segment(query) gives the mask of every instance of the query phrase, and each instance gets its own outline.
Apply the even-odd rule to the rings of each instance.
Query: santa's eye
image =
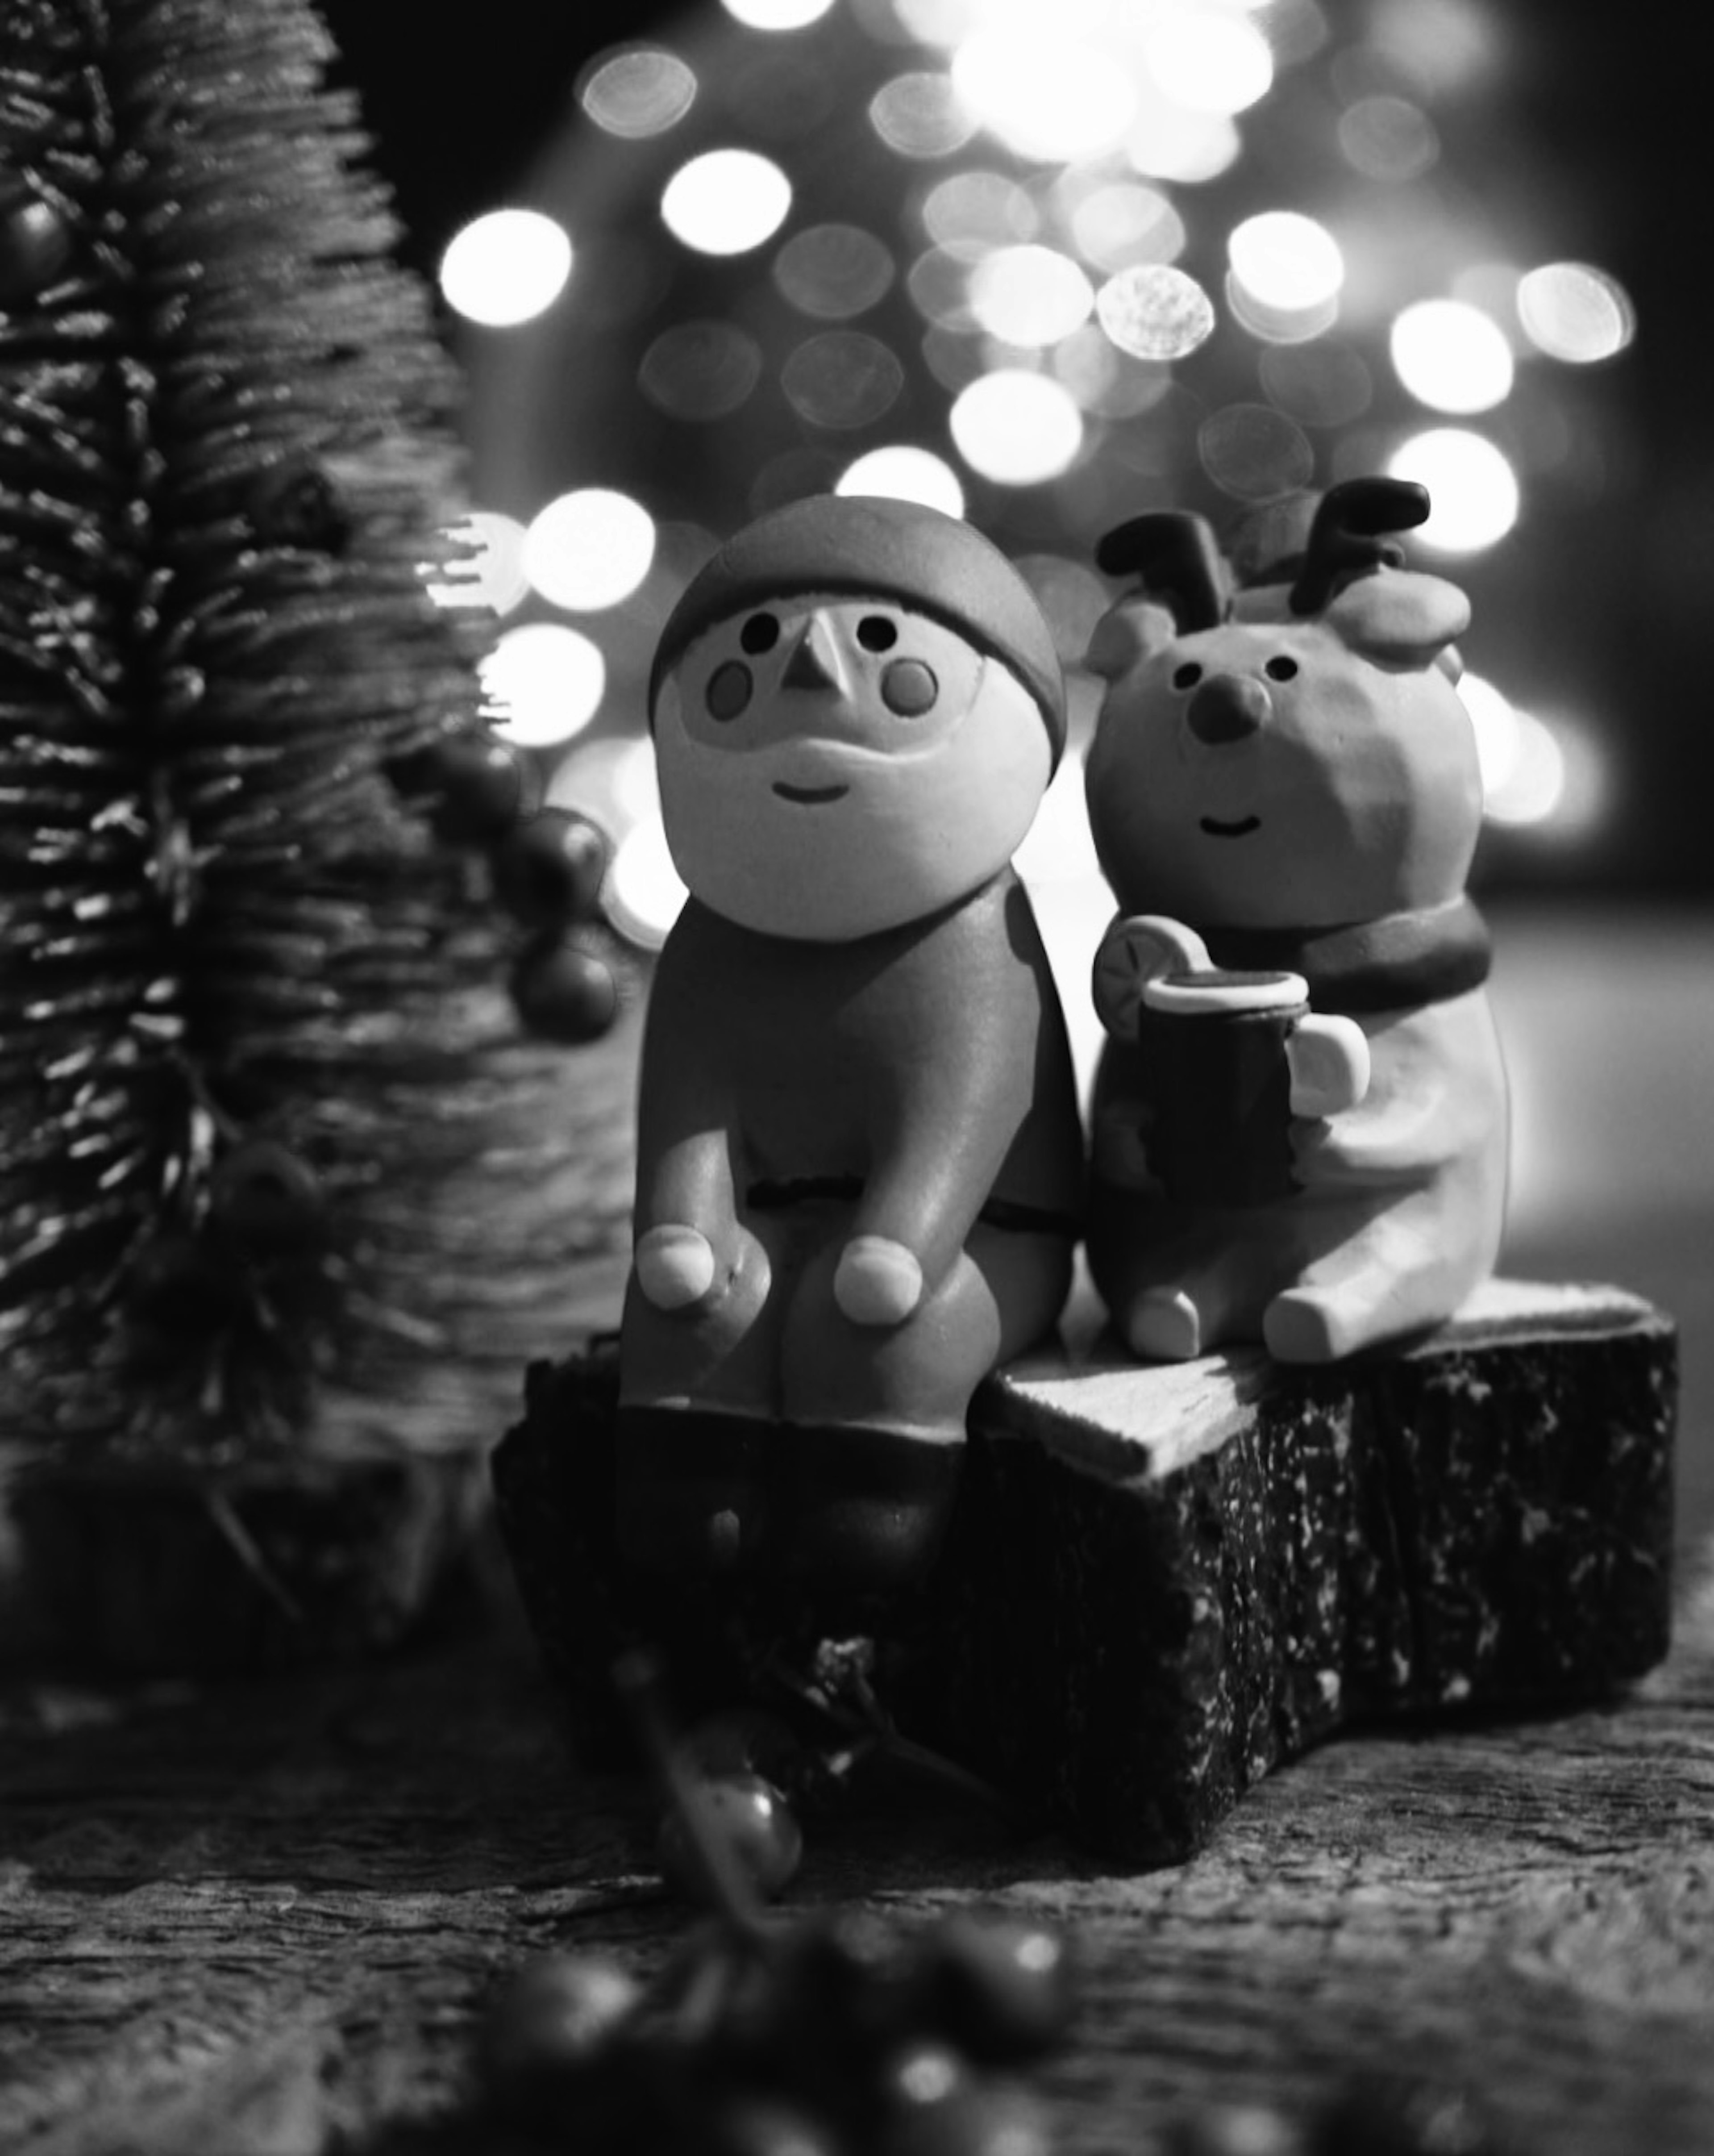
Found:
[[[718,721],[729,721],[737,717],[749,704],[754,685],[750,670],[740,661],[728,660],[718,666],[706,685],[705,703],[710,716]]]
[[[748,618],[743,624],[739,638],[742,649],[750,654],[761,654],[771,650],[778,641],[781,632],[780,624],[777,617],[767,613],[759,613]]]
[[[1298,662],[1290,656],[1281,655],[1269,659],[1265,663],[1264,670],[1268,677],[1276,681],[1286,681],[1295,678],[1300,670]]]
[[[858,641],[865,649],[877,653],[889,649],[897,642],[899,634],[896,624],[887,617],[876,614],[864,617],[859,623],[856,632]]]
[[[1194,687],[1203,678],[1203,668],[1198,662],[1186,662],[1177,668],[1171,677],[1173,685],[1176,689],[1186,690]]]
[[[883,701],[895,715],[906,717],[921,716],[933,706],[939,691],[936,674],[923,662],[912,659],[901,659],[890,663],[882,674],[880,686]]]

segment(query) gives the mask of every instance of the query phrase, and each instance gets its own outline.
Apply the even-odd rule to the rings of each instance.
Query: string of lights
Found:
[[[1425,483],[1435,511],[1417,542],[1476,593],[1479,638],[1466,682],[1494,831],[1569,854],[1599,833],[1624,778],[1623,717],[1593,700],[1537,706],[1521,639],[1484,638],[1483,580],[1506,590],[1529,531],[1611,486],[1611,409],[1639,325],[1633,299],[1543,189],[1491,151],[1531,49],[1511,11],[1475,0],[705,0],[596,50],[570,82],[571,111],[504,200],[464,222],[439,259],[441,289],[470,378],[480,598],[496,615],[486,680],[511,737],[541,755],[553,795],[593,807],[616,826],[615,901],[641,941],[659,937],[679,899],[652,808],[639,689],[654,634],[683,583],[722,534],[777,502],[820,489],[899,494],[971,516],[1013,554],[1034,584],[1074,670],[1108,590],[1090,566],[1101,531],[1147,506],[1194,506],[1221,523],[1293,490],[1378,470]],[[1030,847],[1036,876],[1084,873],[1076,754],[1091,700],[1074,696],[1073,755]]]

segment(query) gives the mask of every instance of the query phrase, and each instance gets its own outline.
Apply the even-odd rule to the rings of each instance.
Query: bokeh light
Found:
[[[1034,239],[1040,228],[1041,215],[1028,190],[1014,179],[988,169],[961,172],[937,184],[922,201],[921,219],[931,239],[953,248],[964,242],[993,247]]]
[[[687,895],[666,848],[652,741],[644,734],[581,741],[557,762],[547,781],[545,797],[548,805],[577,811],[594,821],[608,835],[614,850],[602,895],[603,908],[621,935],[645,949],[659,949]]]
[[[539,594],[553,603],[571,610],[593,611],[611,608],[629,597],[645,579],[654,557],[655,522],[641,504],[619,490],[589,487],[570,492],[547,504],[529,524],[522,564],[529,582]]]
[[[1419,105],[1395,95],[1378,94],[1359,98],[1341,116],[1337,130],[1338,146],[1348,163],[1366,178],[1401,186],[1421,178],[1433,168],[1440,156],[1439,138],[1432,121]]]
[[[644,352],[639,370],[639,385],[648,401],[674,418],[709,424],[729,417],[746,403],[757,385],[762,369],[762,352],[753,336],[722,320],[692,320],[675,324],[654,340]]]
[[[659,814],[659,791],[652,742],[645,735],[634,735],[581,738],[556,762],[547,778],[543,798],[549,807],[582,810],[616,842],[639,823]]]
[[[1283,495],[1388,468],[1424,481],[1434,504],[1419,554],[1467,557],[1497,546],[1528,512],[1531,545],[1444,571],[1469,588],[1476,618],[1469,651],[1532,703],[1537,688],[1514,588],[1538,579],[1579,518],[1619,510],[1641,465],[1614,413],[1625,377],[1568,375],[1622,353],[1637,333],[1631,300],[1610,274],[1572,255],[1598,246],[1575,187],[1556,191],[1513,75],[1526,49],[1488,0],[725,0],[597,56],[577,81],[572,121],[528,186],[576,245],[572,290],[525,336],[475,336],[477,498],[535,507],[533,610],[595,631],[608,687],[567,768],[607,732],[637,733],[655,625],[719,535],[776,505],[828,489],[920,501],[972,521],[1034,578],[1074,676],[1080,608],[1103,600],[1094,553],[1103,531],[1147,508],[1191,508],[1221,527]],[[1570,830],[1580,724],[1599,745],[1600,718],[1532,717],[1507,706],[1506,739],[1536,743],[1492,788],[1501,870]],[[516,524],[429,576],[440,604],[517,606],[522,536]],[[665,921],[678,899],[649,812],[629,816],[636,839],[637,919]],[[638,547],[572,529],[568,501],[608,492],[631,505]],[[1530,822],[1552,755],[1565,773],[1557,805]]]
[[[1021,156],[1047,163],[1095,157],[1121,140],[1136,115],[1136,94],[1132,78],[1102,46],[1065,36],[1058,24],[1044,18],[1038,23],[977,32],[959,45],[952,65],[952,81],[962,101],[989,130]]]
[[[970,278],[970,305],[978,323],[989,334],[1020,348],[1037,348],[1056,343],[1074,332],[1087,320],[1094,303],[1094,293],[1085,274],[1067,254],[1034,244],[997,249],[975,264]]]
[[[1497,323],[1481,310],[1463,300],[1439,299],[1418,302],[1403,310],[1395,320],[1389,332],[1389,349],[1394,368],[1405,388],[1422,403],[1451,413],[1472,413],[1490,409],[1503,403],[1512,389],[1515,370],[1511,346]]]
[[[1086,259],[1100,268],[1114,272],[1141,264],[1173,262],[1183,250],[1187,238],[1183,221],[1167,195],[1158,188],[1140,182],[1113,181],[1080,198],[1071,212],[1070,224],[1075,244]]]
[[[1271,211],[1244,219],[1233,229],[1228,239],[1229,294],[1239,318],[1255,333],[1275,341],[1299,341],[1324,333],[1334,321],[1346,270],[1342,253],[1332,234],[1319,221],[1294,211]]]
[[[1492,76],[1502,52],[1502,18],[1470,0],[1375,0],[1369,27],[1369,42],[1388,74],[1406,80],[1424,100],[1448,99],[1474,92]]]
[[[1634,334],[1634,312],[1627,294],[1615,279],[1589,264],[1558,261],[1530,270],[1520,281],[1516,298],[1520,321],[1531,341],[1548,356],[1570,364],[1588,365],[1613,358],[1629,344]]]
[[[572,270],[573,249],[567,231],[553,218],[529,208],[501,208],[474,218],[456,234],[443,254],[438,279],[447,304],[468,321],[489,327],[507,327],[526,322],[551,306],[564,288]]]
[[[875,94],[868,109],[871,126],[888,147],[903,157],[927,159],[944,157],[963,146],[977,131],[978,121],[960,100],[950,78],[943,73],[917,70],[895,76]]]
[[[1171,264],[1151,264],[1121,271],[1102,286],[1096,298],[1096,311],[1101,328],[1120,350],[1143,361],[1167,362],[1184,358],[1203,344],[1214,330],[1217,316],[1203,287],[1185,272]]]
[[[1303,429],[1286,414],[1262,403],[1245,402],[1229,405],[1207,418],[1197,433],[1198,454],[1204,470],[1222,492],[1240,501],[1259,503],[1307,486],[1315,476],[1315,453]]]
[[[751,151],[728,148],[707,151],[686,162],[669,180],[661,198],[661,214],[676,239],[698,252],[719,257],[745,253],[763,244],[785,222],[793,195],[788,177],[773,161]]]
[[[1350,426],[1368,413],[1374,399],[1374,376],[1361,353],[1350,344],[1335,338],[1318,337],[1306,341],[1270,345],[1260,355],[1257,372],[1269,398],[1283,411],[1305,424],[1322,429]]]
[[[542,747],[566,741],[587,726],[600,708],[606,686],[606,666],[600,649],[586,635],[567,625],[543,622],[522,624],[503,634],[479,670],[484,694],[496,710],[496,732],[518,746]]]
[[[697,94],[696,77],[691,69],[676,54],[656,46],[639,46],[606,55],[596,63],[579,85],[578,101],[593,122],[608,134],[628,140],[639,140],[664,132],[676,124],[690,109]]]
[[[788,32],[806,28],[821,18],[833,4],[833,0],[721,0],[727,13],[737,22],[746,27],[767,32]]]
[[[964,515],[964,490],[952,467],[933,452],[907,444],[887,445],[868,452],[849,465],[837,482],[834,491],[844,495],[878,495],[916,502],[957,517]]]
[[[781,370],[781,387],[792,408],[813,427],[849,431],[869,425],[882,418],[900,398],[905,382],[904,367],[894,352],[879,339],[856,331],[829,331],[805,340],[788,353]]]
[[[1083,443],[1083,421],[1076,403],[1062,383],[1046,376],[1019,369],[999,369],[980,377],[958,394],[948,418],[956,446],[967,463],[985,477],[1010,486],[1033,485],[1058,476],[1073,464]]]
[[[1051,364],[1055,378],[1063,382],[1085,413],[1108,421],[1135,418],[1160,404],[1172,388],[1173,378],[1168,364],[1141,360],[1118,350],[1102,329],[1091,326],[1063,341],[1053,352]]]
[[[437,566],[428,579],[428,593],[437,604],[450,609],[483,608],[501,616],[516,608],[530,588],[523,562],[526,527],[516,519],[495,511],[475,511],[451,528],[449,536],[459,552],[454,562]]]
[[[1481,676],[1465,674],[1458,690],[1470,716],[1481,771],[1485,817],[1495,824],[1518,829],[1583,820],[1586,809],[1572,783],[1572,763],[1558,736],[1538,717],[1516,706],[1493,683]],[[1583,792],[1592,798],[1593,790],[1586,785]]]
[[[671,857],[659,810],[634,824],[617,844],[603,896],[604,906],[619,932],[645,948],[659,947],[689,895]]]
[[[952,331],[967,331],[977,327],[970,298],[970,272],[983,250],[967,242],[929,249],[911,264],[906,280],[910,297],[920,313],[932,324]]]
[[[841,320],[865,312],[881,300],[893,281],[895,269],[891,252],[871,232],[847,222],[819,223],[796,234],[783,247],[773,264],[773,282],[788,301],[802,313],[823,320]]]
[[[1268,42],[1257,26],[1241,14],[1215,7],[1181,4],[1157,8],[1145,34],[1144,48],[1148,68],[1158,87],[1174,102],[1194,112],[1229,116],[1246,109],[1265,97],[1273,80],[1273,58]]]
[[[1516,473],[1501,450],[1486,438],[1462,429],[1428,429],[1403,443],[1388,460],[1388,471],[1393,476],[1414,480],[1428,488],[1433,505],[1430,517],[1414,535],[1425,545],[1450,553],[1474,552],[1495,544],[1512,529],[1522,502]]]
[[[1137,172],[1161,181],[1193,185],[1213,180],[1229,170],[1240,157],[1242,144],[1236,126],[1229,115],[1189,110],[1158,95],[1142,101],[1136,121],[1125,141],[1128,162]]]

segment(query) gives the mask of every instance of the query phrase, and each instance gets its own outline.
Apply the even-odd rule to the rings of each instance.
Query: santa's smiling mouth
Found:
[[[793,803],[806,805],[824,804],[843,798],[850,789],[844,783],[818,788],[795,786],[784,782],[774,782],[772,788],[778,796]]]
[[[1210,817],[1200,819],[1200,829],[1208,834],[1225,838],[1233,838],[1246,835],[1260,827],[1261,819],[1254,814],[1232,821],[1224,821]]]

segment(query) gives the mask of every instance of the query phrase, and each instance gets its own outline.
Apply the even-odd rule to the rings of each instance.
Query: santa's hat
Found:
[[[1064,679],[1048,625],[1028,584],[1004,555],[967,523],[924,506],[890,498],[826,495],[801,499],[747,526],[719,547],[685,588],[664,627],[651,670],[649,699],[651,718],[662,683],[693,639],[714,624],[785,597],[808,593],[885,598],[942,623],[1008,666],[1031,694],[1047,726],[1055,764],[1064,747],[1066,726]]]

